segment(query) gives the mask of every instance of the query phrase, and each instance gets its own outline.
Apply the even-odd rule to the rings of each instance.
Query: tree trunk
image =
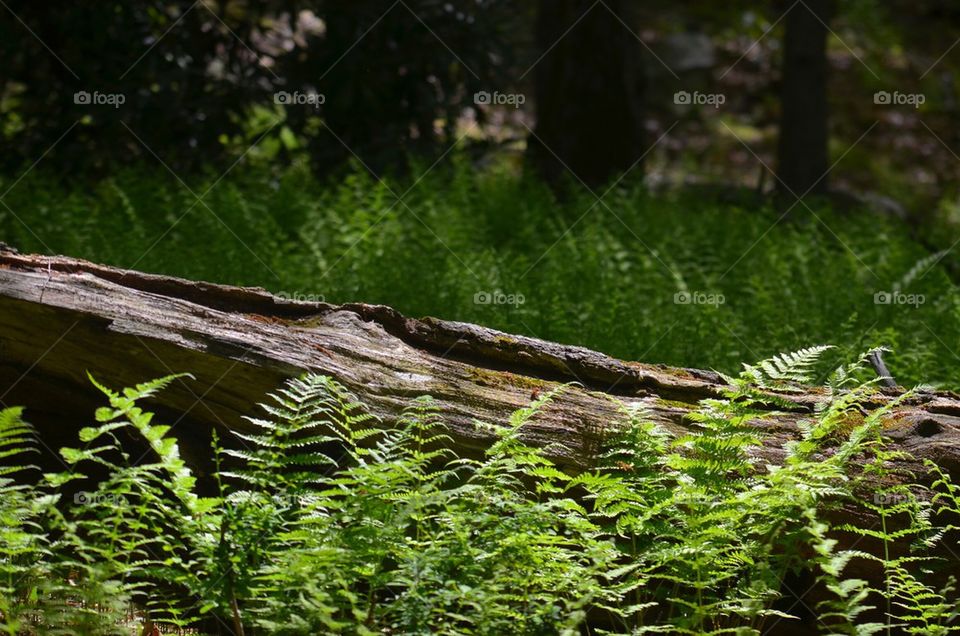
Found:
[[[536,30],[537,50],[542,57],[534,66],[536,127],[528,142],[528,157],[534,168],[549,182],[556,185],[573,173],[573,181],[581,180],[591,187],[600,185],[634,165],[644,152],[641,98],[640,44],[630,29],[626,4],[620,0],[597,3],[587,0],[539,0]]]
[[[828,158],[827,47],[828,25],[834,9],[834,0],[808,0],[793,5],[786,17],[782,77],[781,112],[778,154],[779,189],[792,200],[810,193],[821,194],[828,190]]]
[[[528,405],[532,394],[574,381],[525,432],[530,443],[549,447],[548,453],[565,468],[586,467],[618,413],[610,396],[648,410],[650,417],[678,435],[693,429],[684,417],[701,399],[717,396],[725,384],[714,372],[622,361],[591,350],[507,334],[472,324],[405,317],[389,307],[358,304],[337,305],[284,301],[261,289],[230,287],[117,269],[71,258],[16,254],[0,246],[0,402],[27,406],[27,419],[55,424],[46,445],[75,441],[75,431],[65,424],[87,423],[102,399],[86,377],[86,371],[114,388],[177,372],[190,372],[196,379],[173,384],[149,405],[178,423],[175,432],[195,457],[207,456],[211,430],[247,429],[241,416],[255,412],[254,405],[286,379],[309,370],[333,376],[388,423],[416,396],[430,393],[438,402],[460,453],[480,453],[491,440],[489,432],[475,426],[473,421],[504,422],[513,410]],[[960,479],[960,399],[952,393],[922,393],[897,409],[889,431],[895,448],[910,454],[903,466],[923,474],[921,461],[929,458]],[[763,422],[768,444],[757,452],[771,464],[780,460],[783,442],[796,436],[796,421],[809,415],[819,396],[814,392],[786,395],[797,407]],[[884,389],[883,400],[897,395],[897,389]]]

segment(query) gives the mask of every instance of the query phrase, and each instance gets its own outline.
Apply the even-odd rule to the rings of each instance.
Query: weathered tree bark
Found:
[[[822,194],[828,190],[828,117],[827,84],[828,69],[827,50],[828,25],[834,10],[834,0],[810,0],[793,5],[786,17],[782,79],[780,131],[778,151],[778,188],[792,201],[809,193]]]
[[[716,396],[724,384],[714,372],[621,361],[587,349],[516,336],[465,323],[407,318],[389,307],[359,304],[335,305],[284,301],[261,289],[223,286],[112,268],[70,258],[18,254],[0,247],[0,402],[26,406],[33,417],[61,423],[87,419],[103,401],[86,378],[86,372],[117,388],[174,372],[190,372],[197,379],[175,384],[158,396],[152,404],[177,422],[175,433],[205,454],[211,429],[245,429],[241,416],[255,412],[254,405],[284,380],[309,370],[334,376],[388,422],[414,397],[430,393],[438,402],[461,451],[482,451],[491,437],[473,421],[503,422],[513,410],[529,404],[532,394],[572,382],[580,383],[563,392],[525,432],[532,443],[549,447],[548,453],[566,467],[585,466],[618,415],[612,396],[625,403],[643,406],[652,418],[676,434],[691,430],[684,417],[701,399]],[[892,416],[889,433],[897,449],[910,453],[902,466],[923,473],[921,461],[928,458],[960,478],[960,397],[949,393],[923,393],[910,399]],[[819,395],[813,390],[804,394],[784,394],[796,404],[795,412],[781,413],[762,423],[769,443],[760,452],[767,461],[777,462],[783,442],[795,435],[797,420],[808,416]],[[898,390],[886,389],[882,399],[891,399]]]

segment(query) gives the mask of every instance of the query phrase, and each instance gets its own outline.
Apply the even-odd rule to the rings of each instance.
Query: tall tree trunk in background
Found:
[[[785,194],[825,193],[828,187],[826,174],[828,167],[827,39],[829,22],[834,10],[834,0],[806,0],[793,5],[786,18],[782,82],[782,98],[778,157],[779,187]]]
[[[643,125],[641,103],[642,83],[640,43],[627,25],[630,21],[622,0],[607,0],[606,5],[588,0],[539,0],[536,33],[539,52],[544,55],[535,66],[536,127],[528,142],[528,159],[536,170],[549,182],[555,184],[564,178],[568,168],[581,180],[591,186],[599,185],[631,167],[643,153]]]

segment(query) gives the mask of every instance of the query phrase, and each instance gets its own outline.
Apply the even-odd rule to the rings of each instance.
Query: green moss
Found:
[[[661,398],[656,398],[654,403],[658,406],[666,408],[673,408],[689,410],[693,407],[691,404],[680,401],[674,400],[669,400]]]
[[[498,371],[477,367],[473,367],[469,373],[470,379],[483,386],[500,387],[513,387],[527,389],[531,390],[549,388],[556,384],[541,379],[517,374],[506,371]]]
[[[501,334],[494,337],[494,342],[499,346],[513,346],[517,344],[516,338],[505,334]]]
[[[881,424],[882,428],[886,430],[907,426],[907,427],[912,426],[916,422],[910,418],[906,412],[895,412],[889,417],[884,419]]]

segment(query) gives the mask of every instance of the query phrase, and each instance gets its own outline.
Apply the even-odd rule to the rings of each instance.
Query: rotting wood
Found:
[[[723,385],[717,373],[618,360],[598,352],[505,333],[472,324],[406,317],[389,307],[359,304],[336,305],[285,301],[261,289],[225,286],[114,268],[67,257],[20,254],[0,246],[0,399],[5,404],[20,404],[45,421],[71,422],[100,403],[85,371],[116,388],[174,372],[191,372],[197,380],[177,383],[156,398],[156,408],[176,421],[175,433],[200,456],[207,450],[211,428],[244,429],[242,417],[256,411],[253,406],[285,379],[308,370],[331,375],[355,393],[376,414],[389,422],[413,397],[429,393],[437,400],[460,452],[480,452],[490,440],[489,433],[475,426],[474,421],[503,422],[512,411],[529,403],[532,393],[575,381],[525,430],[528,441],[545,446],[559,463],[573,467],[586,464],[611,423],[619,418],[610,395],[625,403],[643,406],[651,418],[677,434],[689,429],[683,418],[701,399],[716,395]],[[944,392],[916,395],[897,410],[888,431],[895,447],[911,455],[902,467],[922,473],[922,460],[930,459],[956,477],[960,471],[960,398]],[[820,396],[814,391],[789,397],[797,404],[794,412],[779,414],[764,422],[768,443],[760,452],[765,461],[777,463],[782,442],[796,434],[796,421],[806,416]],[[883,395],[892,399],[898,390],[885,388]]]

